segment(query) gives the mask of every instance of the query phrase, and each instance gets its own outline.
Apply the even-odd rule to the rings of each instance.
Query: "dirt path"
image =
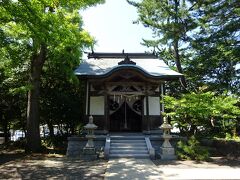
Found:
[[[86,161],[78,159],[69,159],[63,156],[59,156],[55,155],[55,156],[44,155],[38,154],[40,155],[35,155],[27,156],[23,157],[0,164],[0,179],[104,179],[104,174],[106,169],[107,161],[102,160],[90,161]],[[4,156],[0,155],[0,159]],[[2,158],[5,159],[7,158]]]

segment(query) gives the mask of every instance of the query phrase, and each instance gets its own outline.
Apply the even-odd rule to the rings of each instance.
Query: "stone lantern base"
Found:
[[[87,160],[94,160],[98,158],[98,155],[96,153],[96,149],[93,147],[84,147],[83,150],[83,158]]]
[[[159,154],[162,160],[176,160],[177,158],[175,154],[175,151],[173,147],[160,147],[160,152]]]

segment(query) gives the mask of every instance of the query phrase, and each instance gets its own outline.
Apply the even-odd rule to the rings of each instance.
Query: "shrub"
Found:
[[[47,147],[48,148],[52,148],[56,149],[61,148],[65,148],[67,140],[67,136],[63,136],[57,135],[59,136],[49,137],[51,136],[43,138],[43,146]]]
[[[181,159],[194,160],[200,161],[204,161],[209,160],[209,154],[208,149],[200,145],[199,141],[194,137],[196,136],[191,136],[189,140],[187,142],[182,140],[177,143],[177,147],[176,152],[177,156]]]

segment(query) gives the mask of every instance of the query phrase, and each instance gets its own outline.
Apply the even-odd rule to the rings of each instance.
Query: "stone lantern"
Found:
[[[165,160],[176,159],[175,152],[174,148],[172,146],[169,141],[172,137],[170,134],[170,129],[171,131],[172,127],[168,122],[165,116],[163,119],[164,121],[162,125],[160,126],[161,127],[159,128],[163,130],[163,134],[162,136],[164,140],[164,141],[161,147],[160,148],[160,153],[161,159]]]
[[[91,155],[91,158],[96,157],[97,157],[96,155],[96,151],[93,140],[95,138],[94,131],[97,127],[93,122],[93,117],[91,116],[90,115],[88,124],[84,126],[84,130],[85,129],[87,130],[87,134],[86,137],[88,140],[84,148],[83,149],[83,153],[84,155],[88,155],[90,157]]]

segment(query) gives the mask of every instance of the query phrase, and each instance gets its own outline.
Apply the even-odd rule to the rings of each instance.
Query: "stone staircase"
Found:
[[[110,137],[110,141],[109,158],[118,158],[122,157],[129,158],[133,157],[134,158],[148,158],[150,157],[148,148],[146,143],[145,136],[140,134],[141,135],[124,134],[126,135],[111,135]]]

